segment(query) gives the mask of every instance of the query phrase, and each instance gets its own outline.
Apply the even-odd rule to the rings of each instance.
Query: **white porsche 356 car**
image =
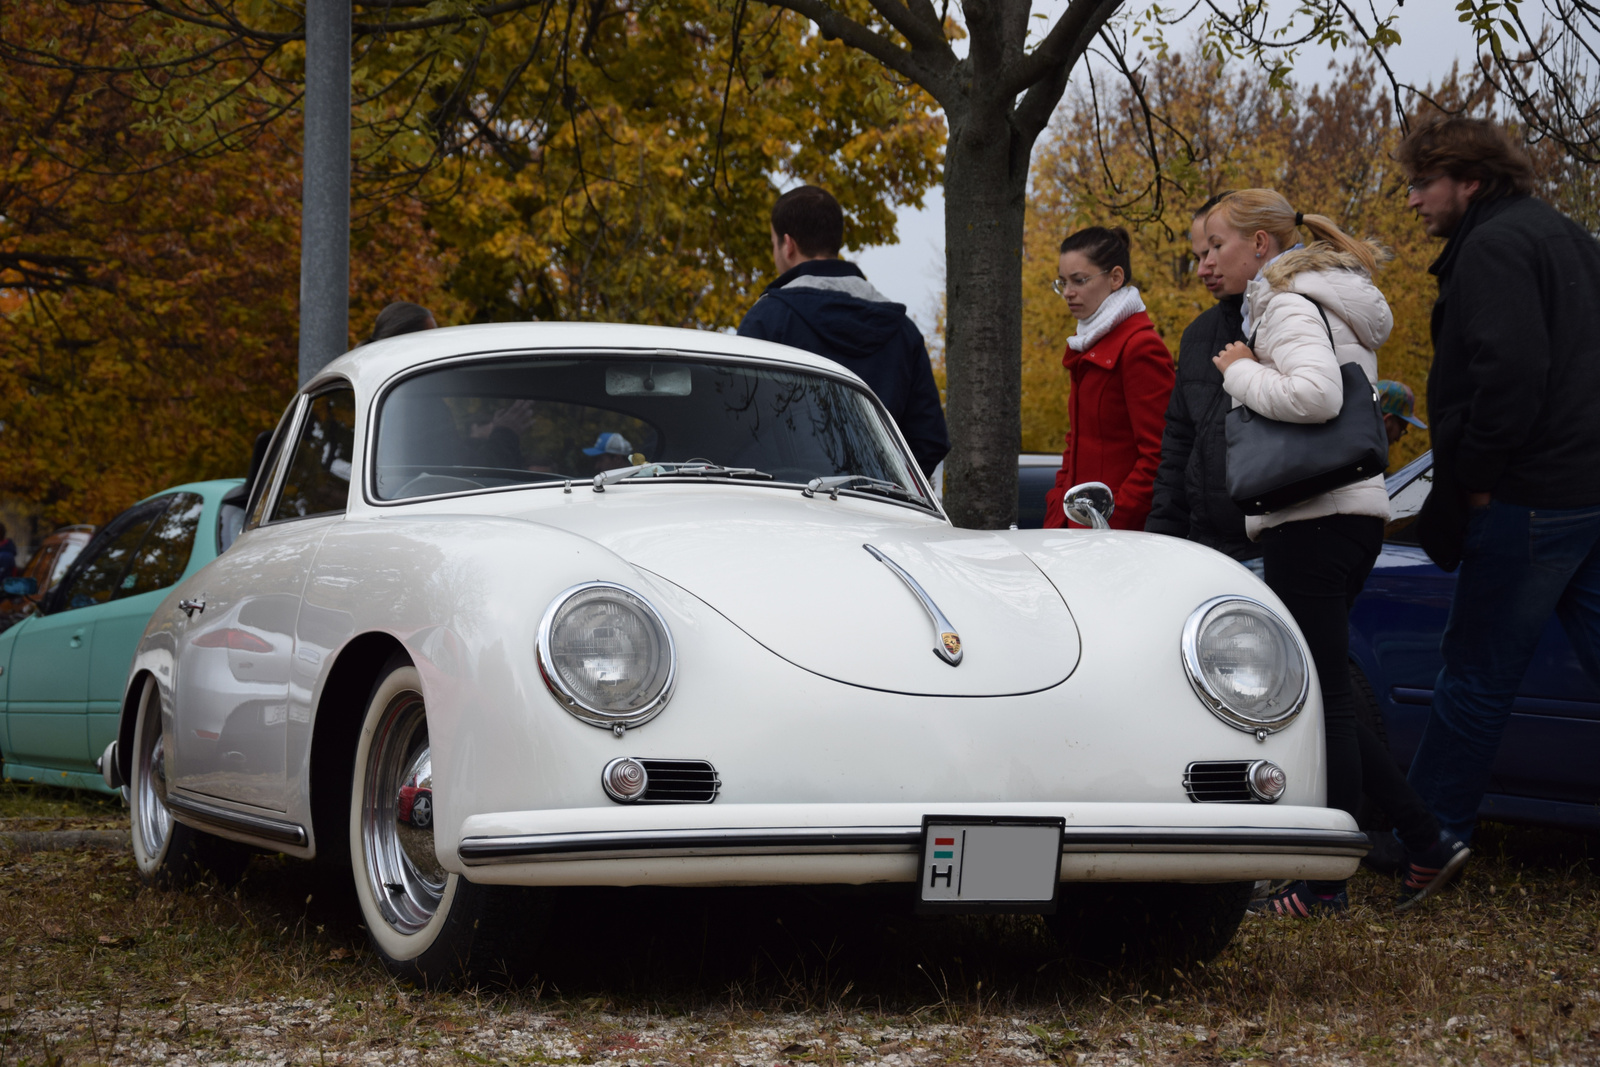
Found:
[[[525,324],[434,330],[369,345],[336,360],[300,392],[278,426],[234,546],[175,590],[154,615],[132,666],[118,740],[101,761],[110,785],[129,784],[137,865],[148,879],[171,882],[230,863],[243,843],[347,868],[377,951],[396,972],[433,980],[485,959],[494,936],[533,917],[503,906],[511,887],[904,883],[907,902],[925,910],[1053,912],[1076,882],[1126,883],[1123,899],[1165,893],[1160,921],[1220,950],[1242,916],[1251,879],[1348,876],[1366,844],[1349,816],[1324,807],[1323,734],[1314,674],[1289,615],[1262,584],[1228,558],[1173,538],[1092,530],[980,532],[953,528],[889,417],[860,381],[832,362],[784,347],[716,334],[631,326]]]

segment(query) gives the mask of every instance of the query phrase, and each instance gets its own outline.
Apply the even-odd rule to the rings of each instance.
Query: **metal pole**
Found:
[[[306,0],[306,89],[305,93],[302,210],[302,254],[300,300],[299,381],[303,385],[325,365],[348,348],[349,234],[350,216],[351,0]]]

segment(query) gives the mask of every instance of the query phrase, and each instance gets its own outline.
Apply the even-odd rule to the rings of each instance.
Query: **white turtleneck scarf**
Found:
[[[1084,352],[1133,314],[1146,310],[1136,286],[1126,286],[1112,292],[1094,313],[1078,322],[1077,331],[1068,341],[1068,345],[1073,351]]]

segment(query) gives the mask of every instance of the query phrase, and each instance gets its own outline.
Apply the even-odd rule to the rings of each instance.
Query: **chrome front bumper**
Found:
[[[925,804],[871,805],[715,805],[696,808],[583,809],[476,816],[467,821],[454,858],[470,880],[519,884],[787,884],[915,881],[923,815],[1059,816],[1065,819],[1061,866],[1062,880],[1163,881],[1224,881],[1271,877],[1348,877],[1369,845],[1348,815],[1333,809],[1249,805],[1099,804]],[[517,822],[543,824],[508,833]]]

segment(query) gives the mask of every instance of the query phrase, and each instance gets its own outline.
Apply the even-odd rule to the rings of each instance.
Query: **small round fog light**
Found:
[[[1282,768],[1267,760],[1256,760],[1247,770],[1247,784],[1252,794],[1258,799],[1267,803],[1273,803],[1283,795],[1287,786],[1286,773]]]
[[[613,760],[606,765],[602,773],[603,788],[612,799],[624,803],[634,802],[643,795],[648,785],[648,775],[645,768],[639,761],[632,758],[623,757]]]

